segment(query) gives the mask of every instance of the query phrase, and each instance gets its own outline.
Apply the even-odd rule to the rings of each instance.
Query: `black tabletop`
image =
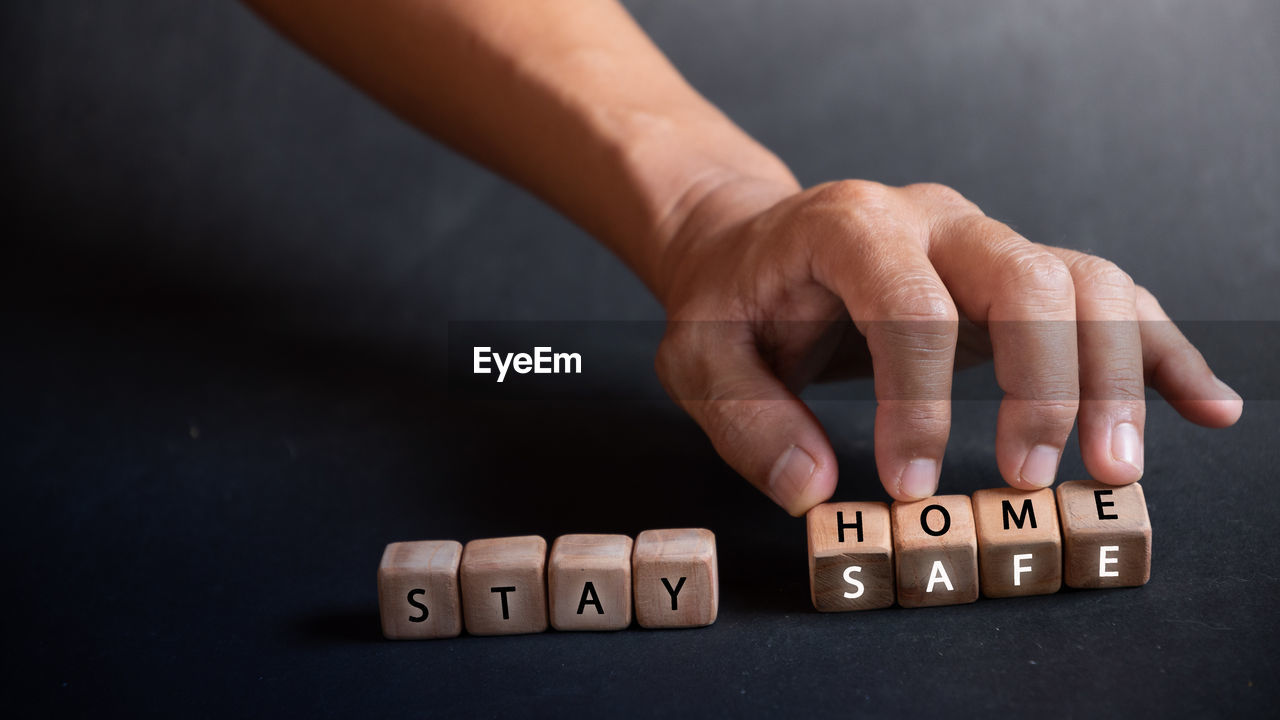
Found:
[[[835,714],[1270,715],[1279,699],[1277,524],[1280,406],[1280,11],[1271,3],[942,1],[627,3],[696,86],[789,162],[806,184],[845,176],[949,183],[1030,238],[1112,257],[1153,291],[1247,404],[1240,424],[1223,432],[1192,427],[1153,395],[1148,416],[1146,490],[1154,536],[1152,579],[1143,589],[1081,591],[929,609],[819,614],[809,605],[803,521],[787,517],[722,464],[696,426],[666,399],[651,369],[662,311],[616,260],[536,200],[408,129],[231,3],[65,2],[3,7],[6,243],[0,290],[0,477],[5,478],[3,683],[11,703],[31,714],[102,712],[177,715]],[[693,527],[716,532],[721,576],[721,616],[711,628],[391,642],[379,635],[374,571],[386,542]],[[963,493],[1000,485],[992,445],[997,400],[988,367],[962,372],[941,491]],[[873,471],[870,387],[866,381],[809,391],[841,462],[840,500],[888,500]],[[583,353],[583,376],[482,385],[459,376],[458,361],[479,338],[515,350],[543,337]],[[1085,477],[1073,440],[1061,477]]]

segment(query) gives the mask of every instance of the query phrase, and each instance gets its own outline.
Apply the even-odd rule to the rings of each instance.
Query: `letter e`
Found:
[[[1099,573],[1099,577],[1118,577],[1119,573],[1115,570],[1107,570],[1107,566],[1118,564],[1118,558],[1109,556],[1108,553],[1113,553],[1118,552],[1119,546],[1110,545],[1112,546],[1100,546]]]
[[[491,348],[487,347],[475,346],[473,356],[473,374],[490,374],[491,372],[487,365],[489,358],[487,355]]]

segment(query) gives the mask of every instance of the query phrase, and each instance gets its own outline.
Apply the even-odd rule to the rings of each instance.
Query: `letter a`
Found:
[[[930,575],[929,581],[925,592],[933,592],[935,583],[939,583],[945,585],[946,590],[953,591],[954,589],[941,560],[935,560]]]
[[[593,582],[587,581],[584,586],[577,612],[578,615],[583,615],[586,605],[593,605],[599,615],[604,615],[604,610],[594,587]]]

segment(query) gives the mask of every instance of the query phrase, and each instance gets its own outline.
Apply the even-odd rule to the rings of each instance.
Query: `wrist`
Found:
[[[653,278],[646,281],[664,308],[670,309],[671,286],[674,280],[698,254],[697,249],[756,217],[779,202],[801,190],[799,183],[789,174],[770,177],[746,174],[733,170],[717,168],[688,186],[661,227],[655,246],[657,253],[653,268]]]
[[[685,244],[687,239],[714,233],[773,204],[801,188],[785,164],[699,97],[693,105],[659,116],[644,114],[612,118],[613,122],[627,126],[623,133],[617,125],[605,136],[614,138],[612,153],[629,187],[623,194],[643,208],[638,218],[635,212],[609,213],[614,219],[601,237],[633,270],[665,306],[667,279],[672,269],[673,246]]]

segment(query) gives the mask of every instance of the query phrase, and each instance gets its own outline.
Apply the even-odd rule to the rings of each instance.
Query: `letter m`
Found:
[[[1004,529],[1009,530],[1011,518],[1018,529],[1023,529],[1025,521],[1029,520],[1031,528],[1035,529],[1037,526],[1033,506],[1030,499],[1026,498],[1023,502],[1020,512],[1015,515],[1011,502],[1008,500],[1002,500],[1002,509]]]

